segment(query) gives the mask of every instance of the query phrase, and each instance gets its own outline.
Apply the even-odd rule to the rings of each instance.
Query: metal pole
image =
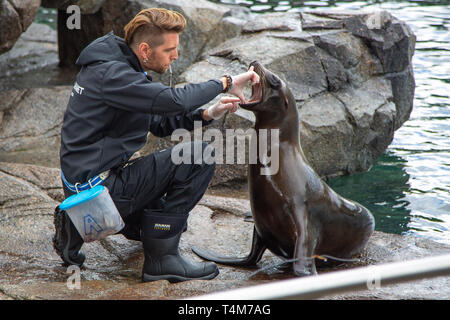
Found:
[[[342,271],[332,272],[322,275],[279,281],[271,283],[237,289],[188,298],[191,300],[255,300],[278,299],[313,299],[327,295],[351,291],[360,290],[376,289],[383,285],[385,285],[428,278],[450,275],[450,254],[408,261],[390,263],[358,268]]]

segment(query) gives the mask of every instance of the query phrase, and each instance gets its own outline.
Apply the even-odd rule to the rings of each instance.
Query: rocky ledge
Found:
[[[53,224],[53,211],[63,197],[58,169],[22,164],[0,163],[0,237],[2,245],[0,251],[0,300],[5,299],[168,299],[185,298],[223,290],[255,285],[294,277],[289,269],[272,266],[282,261],[269,252],[265,253],[257,268],[267,268],[255,274],[258,269],[236,268],[221,266],[219,277],[209,281],[191,281],[175,284],[162,281],[151,283],[140,283],[143,256],[141,243],[129,240],[120,235],[114,235],[102,240],[84,244],[83,249],[87,257],[85,265],[80,272],[80,288],[74,287],[73,272],[62,266],[61,261],[52,248]],[[188,230],[183,234],[180,249],[183,254],[194,260],[200,260],[189,250],[193,245],[206,247],[226,255],[246,255],[250,247],[253,223],[244,221],[244,214],[250,209],[249,200],[228,198],[209,194],[204,197],[191,213],[188,223]],[[357,257],[358,261],[333,267],[323,267],[318,269],[319,274],[327,272],[395,261],[402,261],[448,253],[450,246],[420,238],[375,232],[364,252]],[[450,279],[446,277],[419,281],[346,294],[322,297],[326,299],[450,299]]]

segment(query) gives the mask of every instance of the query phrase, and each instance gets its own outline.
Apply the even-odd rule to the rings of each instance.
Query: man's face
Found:
[[[179,37],[178,33],[173,32],[173,33],[163,33],[164,43],[159,46],[155,48],[152,48],[148,63],[144,64],[144,69],[151,70],[158,73],[162,74],[168,70],[170,65],[174,60],[178,59],[178,51]]]

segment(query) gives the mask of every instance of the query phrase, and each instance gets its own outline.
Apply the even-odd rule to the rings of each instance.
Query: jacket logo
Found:
[[[79,86],[77,82],[75,82],[73,89],[75,92],[81,95],[83,94],[84,88],[80,86]]]
[[[171,226],[172,225],[168,224],[155,223],[154,228],[156,230],[169,231],[171,227]]]

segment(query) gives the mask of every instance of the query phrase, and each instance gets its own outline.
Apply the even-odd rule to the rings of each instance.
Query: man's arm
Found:
[[[172,116],[150,115],[151,118],[149,131],[154,135],[160,137],[165,137],[171,135],[173,131],[179,128],[182,128],[190,131],[194,129],[194,121],[201,121],[202,126],[210,124],[213,120],[206,120],[203,116],[204,110],[199,109],[183,115]]]
[[[104,74],[102,85],[102,92],[103,98],[108,105],[127,111],[145,113],[156,114],[168,116],[182,115],[190,112],[209,102],[222,92],[224,87],[221,80],[211,80],[196,84],[188,84],[181,88],[173,88],[157,82],[152,82],[147,79],[145,75],[137,72],[130,68],[126,63],[118,62],[113,62]]]

